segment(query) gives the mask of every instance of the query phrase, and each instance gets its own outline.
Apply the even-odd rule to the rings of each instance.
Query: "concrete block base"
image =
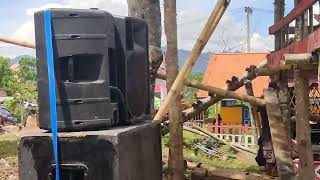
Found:
[[[60,180],[154,180],[162,180],[161,142],[160,125],[152,123],[145,123],[145,124],[123,127],[117,127],[107,130],[99,131],[71,132],[59,133],[60,176]],[[55,173],[55,168],[52,142],[51,137],[51,133],[41,132],[32,132],[21,137],[19,145],[19,171],[20,179],[25,180],[49,180],[54,179]]]

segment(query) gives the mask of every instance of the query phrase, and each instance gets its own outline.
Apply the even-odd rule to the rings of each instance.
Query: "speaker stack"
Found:
[[[55,151],[57,146],[54,142],[58,142],[58,150],[60,179],[67,180],[103,180],[107,179],[114,180],[158,180],[162,179],[161,144],[160,125],[150,122],[150,113],[148,47],[148,27],[144,20],[132,17],[119,17],[98,9],[81,10],[77,9],[51,9],[35,13],[35,22],[39,115],[39,122],[40,128],[48,131],[28,134],[21,137],[19,145],[19,175],[22,180],[47,179],[55,179],[56,158]],[[56,101],[58,141],[54,141],[55,128],[51,126],[51,91],[49,87],[52,77],[48,75],[48,66],[50,71],[51,64],[47,56],[53,54],[55,85]],[[48,10],[50,14],[51,33],[48,32]],[[48,33],[52,43],[48,44]]]
[[[56,82],[58,125],[59,131],[88,130],[92,130],[131,123],[144,121],[149,113],[149,104],[148,54],[147,24],[143,20],[131,17],[114,17],[110,14],[104,11],[95,9],[90,10],[51,9],[54,63],[54,67]],[[50,113],[47,62],[44,20],[44,10],[35,14],[36,52],[38,60],[38,79],[40,129],[50,129]]]

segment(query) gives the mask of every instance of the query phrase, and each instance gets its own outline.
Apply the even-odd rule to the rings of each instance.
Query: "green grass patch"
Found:
[[[227,145],[222,145],[217,149],[220,151],[225,155],[229,157],[227,160],[223,160],[219,158],[215,157],[210,157],[200,150],[196,151],[194,147],[194,139],[197,139],[204,138],[203,136],[197,135],[187,131],[183,131],[184,147],[184,157],[188,160],[196,162],[201,162],[207,165],[220,169],[234,169],[242,171],[251,172],[259,172],[259,171],[257,166],[253,166],[244,159],[239,157],[240,154],[234,149]],[[166,135],[162,137],[162,145],[168,147],[169,145],[169,135]]]
[[[13,136],[5,136],[1,137],[0,135],[0,158],[13,157],[17,156],[18,154],[18,149],[17,138]]]

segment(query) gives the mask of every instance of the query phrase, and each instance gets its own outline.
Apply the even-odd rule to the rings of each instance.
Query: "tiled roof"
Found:
[[[267,53],[221,53],[219,54],[213,54],[208,64],[208,66],[202,82],[205,84],[211,85],[216,87],[223,88],[223,89],[227,86],[226,81],[231,79],[232,75],[237,77],[241,76],[246,72],[245,69],[251,65],[258,65],[262,61],[266,59]],[[268,87],[269,77],[257,77],[253,82],[254,95],[258,97],[262,95],[263,89]],[[199,91],[197,95],[199,97],[207,97],[208,93],[205,91]],[[244,86],[235,92],[245,94],[246,92]]]

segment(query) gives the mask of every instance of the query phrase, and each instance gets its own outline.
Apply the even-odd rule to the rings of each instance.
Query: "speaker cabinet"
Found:
[[[131,17],[115,17],[115,24],[116,25],[115,32],[115,42],[116,48],[111,61],[115,70],[111,79],[113,84],[121,89],[124,94],[126,104],[120,108],[120,119],[127,119],[126,121],[131,123],[140,122],[147,116],[150,114],[149,79],[149,67],[148,44],[148,28],[146,23],[144,20]]]
[[[54,63],[57,108],[58,130],[70,131],[73,130],[88,130],[109,127],[118,124],[118,106],[116,102],[111,102],[110,91],[110,81],[109,64],[110,58],[109,49],[115,49],[115,41],[114,20],[112,15],[104,11],[98,10],[55,9],[50,9],[51,17],[53,53]],[[35,13],[36,55],[37,55],[38,93],[40,128],[47,129],[51,129],[50,118],[47,55],[47,48],[46,39],[44,11]]]

